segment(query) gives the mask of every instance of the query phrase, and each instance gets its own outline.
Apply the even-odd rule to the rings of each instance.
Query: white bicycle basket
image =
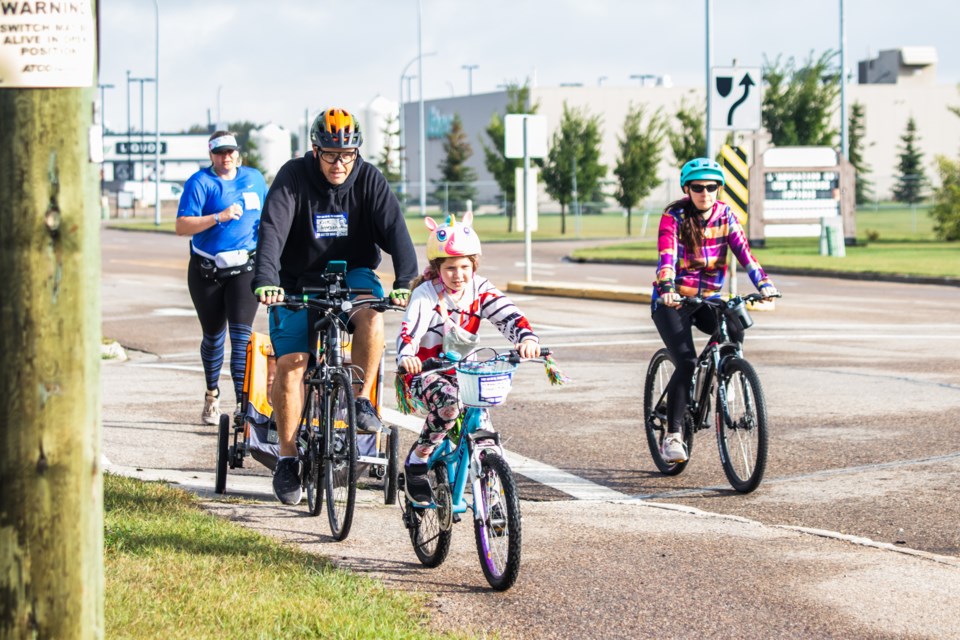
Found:
[[[491,361],[461,361],[456,366],[461,399],[464,405],[475,407],[488,407],[498,405],[504,402],[512,386],[512,375],[519,365],[500,360]]]

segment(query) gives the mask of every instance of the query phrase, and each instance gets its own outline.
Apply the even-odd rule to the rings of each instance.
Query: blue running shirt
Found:
[[[256,249],[262,206],[266,197],[267,187],[262,174],[254,168],[240,166],[234,180],[225,180],[216,175],[210,167],[198,171],[187,180],[179,202],[178,217],[211,215],[224,210],[236,202],[243,207],[243,214],[240,219],[221,223],[194,235],[191,244],[198,251],[212,256],[221,252],[241,249],[252,251]]]

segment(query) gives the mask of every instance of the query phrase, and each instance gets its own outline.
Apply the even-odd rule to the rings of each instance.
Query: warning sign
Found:
[[[0,4],[0,88],[15,87],[45,88],[60,87],[90,87],[95,81],[96,39],[95,23],[91,0],[40,0],[24,1],[2,0]]]

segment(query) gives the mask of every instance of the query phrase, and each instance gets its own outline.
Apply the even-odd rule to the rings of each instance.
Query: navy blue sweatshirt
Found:
[[[381,172],[358,156],[352,171],[343,185],[333,186],[323,175],[313,152],[289,161],[282,166],[266,196],[260,223],[253,288],[278,284],[288,293],[299,293],[304,286],[319,286],[328,261],[345,260],[349,269],[361,267],[376,269],[381,261],[381,249],[391,255],[395,274],[393,288],[408,288],[412,279],[418,275],[417,257],[397,199]]]

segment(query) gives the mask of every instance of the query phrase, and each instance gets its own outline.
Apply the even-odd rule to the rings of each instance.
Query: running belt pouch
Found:
[[[200,256],[200,271],[203,278],[212,280],[229,278],[254,270],[255,252],[239,251],[217,253],[214,261],[204,257]],[[227,262],[236,260],[240,257],[236,255],[231,258],[227,258],[221,261],[221,256],[228,254],[239,254],[241,253],[245,256],[244,261],[237,265],[220,266],[221,262]]]

